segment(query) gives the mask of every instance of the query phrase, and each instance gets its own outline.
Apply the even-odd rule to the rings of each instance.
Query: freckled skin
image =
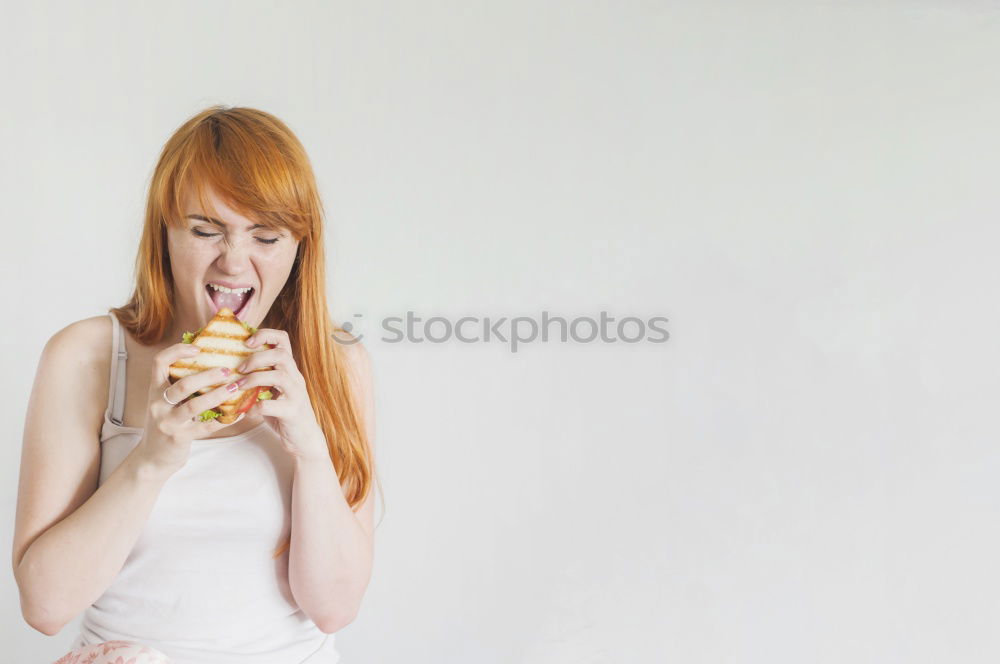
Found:
[[[241,321],[258,328],[284,285],[293,266],[298,244],[287,230],[283,235],[265,228],[247,230],[255,221],[241,215],[224,203],[210,188],[206,193],[214,212],[202,210],[194,191],[188,191],[184,200],[183,215],[197,214],[218,219],[225,224],[225,229],[211,222],[186,219],[182,229],[167,228],[167,239],[171,271],[175,284],[175,318],[164,339],[167,345],[178,342],[183,332],[200,329],[216,312],[204,288],[207,282],[219,280],[254,286],[251,300],[240,316]],[[261,243],[258,239],[271,239],[279,236],[278,242],[271,245]],[[197,237],[191,229],[214,235],[212,237]]]

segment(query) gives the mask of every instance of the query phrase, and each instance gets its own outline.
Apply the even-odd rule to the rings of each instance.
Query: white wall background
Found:
[[[361,321],[378,381],[378,450],[387,508],[377,533],[377,566],[361,615],[337,637],[345,663],[486,664],[995,662],[1000,655],[1000,539],[997,535],[1000,461],[994,417],[998,393],[996,175],[1000,165],[1000,12],[994,2],[741,2],[337,2],[7,3],[0,27],[2,57],[2,333],[7,378],[2,389],[1,526],[11,534],[24,410],[41,347],[59,328],[122,303],[128,294],[147,181],[162,143],[183,120],[210,104],[252,105],[277,114],[295,130],[311,154],[330,215],[330,302],[338,319]],[[389,344],[379,340],[378,319],[408,311],[425,316],[662,315],[670,318],[667,344],[530,344],[514,355],[502,344]],[[12,574],[0,578],[5,660],[47,663],[68,649],[77,623],[48,638],[23,623]]]

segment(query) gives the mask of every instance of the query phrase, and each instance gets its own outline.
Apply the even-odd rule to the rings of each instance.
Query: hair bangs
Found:
[[[204,213],[215,218],[220,218],[208,195],[209,190],[225,204],[243,216],[272,230],[287,230],[297,242],[308,233],[314,215],[323,213],[317,209],[315,192],[304,191],[300,183],[313,181],[311,171],[302,173],[305,154],[294,135],[284,136],[265,125],[227,122],[224,115],[209,118],[196,127],[178,149],[175,162],[176,170],[162,193],[161,204],[166,223],[175,227],[183,225],[185,198],[191,192]]]

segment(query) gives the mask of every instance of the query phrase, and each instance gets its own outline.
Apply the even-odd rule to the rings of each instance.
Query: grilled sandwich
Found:
[[[233,371],[225,381],[200,389],[197,394],[204,394],[222,385],[235,382],[244,376],[235,370],[253,353],[273,347],[271,343],[254,348],[246,347],[245,342],[256,330],[239,320],[231,309],[222,307],[204,327],[193,333],[185,333],[183,341],[199,346],[202,350],[198,355],[178,360],[169,367],[169,380],[171,384],[184,377],[215,367],[228,367]],[[201,421],[216,418],[223,424],[232,424],[259,399],[271,398],[271,392],[265,387],[258,386],[236,391],[227,401],[201,413]],[[250,372],[267,370],[273,367],[261,367]]]

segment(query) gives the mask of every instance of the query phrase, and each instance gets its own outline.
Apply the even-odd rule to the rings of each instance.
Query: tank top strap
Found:
[[[127,354],[123,329],[114,313],[109,312],[112,322],[112,347],[111,368],[109,385],[108,408],[109,419],[118,426],[123,426],[123,416],[125,401],[125,390]]]

